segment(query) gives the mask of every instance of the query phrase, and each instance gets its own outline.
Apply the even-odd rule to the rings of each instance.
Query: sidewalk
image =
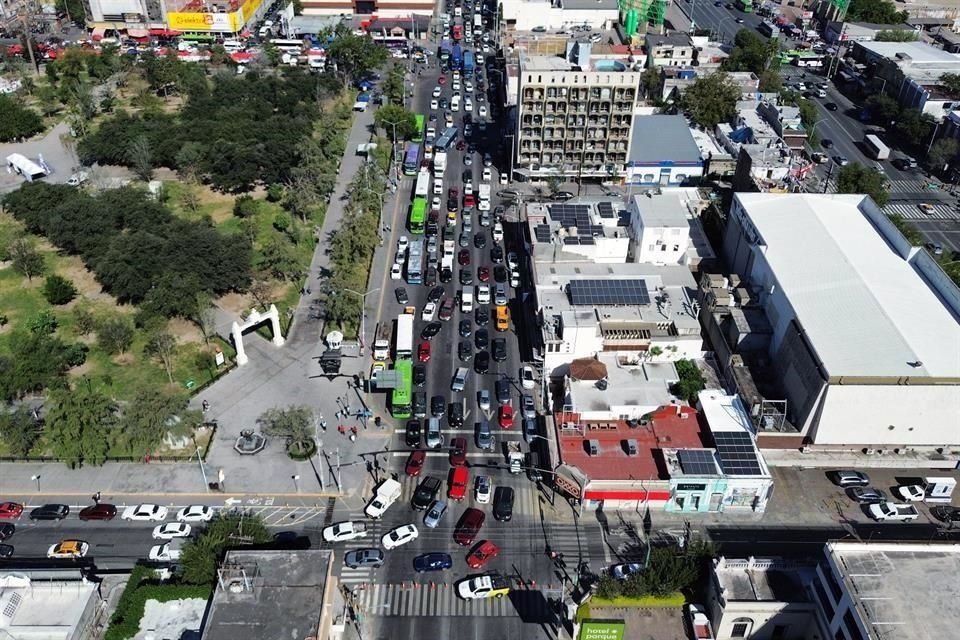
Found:
[[[366,429],[357,418],[338,420],[335,414],[347,406],[353,414],[367,401],[352,385],[354,376],[367,369],[367,359],[344,356],[340,375],[332,380],[323,374],[318,359],[322,352],[322,322],[310,316],[312,295],[302,296],[294,317],[292,331],[283,347],[277,347],[254,332],[246,332],[243,342],[250,362],[233,370],[194,398],[190,406],[199,409],[205,400],[210,404],[206,417],[219,425],[203,470],[198,462],[161,464],[117,463],[71,470],[61,463],[14,463],[4,466],[3,494],[34,499],[44,496],[87,496],[99,490],[105,496],[131,496],[130,503],[139,495],[205,495],[212,498],[246,495],[277,497],[277,503],[353,493],[362,488],[367,478],[362,453],[382,452],[392,430],[375,428],[371,419]],[[258,430],[257,419],[267,408],[306,405],[312,407],[327,424],[326,432],[315,426],[322,453],[309,461],[295,462],[286,455],[283,440],[273,437],[263,451],[253,456],[242,456],[232,449],[242,430]],[[364,160],[355,153],[358,144],[368,141],[374,114],[372,110],[355,114],[331,200],[311,264],[308,288],[317,289],[329,265],[328,238],[342,223],[347,185]],[[336,429],[341,424],[359,429],[355,443]],[[224,493],[207,493],[205,482],[217,482],[222,477]],[[334,469],[340,459],[342,487],[337,488]],[[229,323],[228,314],[218,314],[217,325]],[[379,407],[370,407],[374,415],[384,415]]]

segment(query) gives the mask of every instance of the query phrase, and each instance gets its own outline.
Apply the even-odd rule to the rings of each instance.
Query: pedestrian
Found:
[[[202,412],[205,413],[209,410],[209,402],[205,399],[202,403]]]
[[[354,426],[350,428],[352,435],[355,436],[357,435],[358,431],[356,426]]]
[[[380,416],[376,416],[375,419],[375,425],[382,428],[382,421]]]
[[[321,429],[325,432],[327,427],[327,423],[325,420],[321,419],[319,424],[320,424]]]
[[[338,432],[339,430],[340,434],[344,434],[346,433],[346,429],[344,425],[342,424],[341,423],[338,427]]]
[[[99,490],[93,497],[94,502],[98,504],[101,498],[101,493]]]

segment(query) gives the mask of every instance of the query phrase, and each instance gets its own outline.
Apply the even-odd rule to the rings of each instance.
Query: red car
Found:
[[[442,302],[440,307],[439,314],[439,319],[443,321],[449,321],[451,318],[454,310],[455,302],[452,298],[445,298]]]
[[[414,450],[410,455],[406,463],[405,470],[406,475],[413,477],[418,476],[422,470],[425,460],[425,451],[421,450]]]
[[[499,409],[499,416],[498,416],[500,427],[507,429],[512,428],[514,422],[512,405],[501,405]]]
[[[441,85],[445,85],[447,82],[447,80],[445,76],[441,75],[439,78],[438,83]]]
[[[498,555],[500,550],[498,546],[488,540],[484,540],[477,544],[466,557],[467,564],[472,568],[477,569],[482,567],[488,562]]]
[[[483,525],[485,521],[485,513],[475,508],[467,508],[457,523],[453,536],[455,542],[463,547],[472,544]]]
[[[467,249],[462,249],[458,255],[458,264],[462,266],[470,265],[471,260],[470,251]]]
[[[488,282],[490,278],[490,271],[489,267],[482,266],[478,268],[477,277],[480,282]]]
[[[23,504],[12,502],[0,503],[0,518],[5,519],[15,519],[21,517],[23,510]]]
[[[419,362],[429,362],[431,358],[431,346],[429,341],[422,341],[419,346],[418,352]]]
[[[465,437],[454,437],[451,441],[449,456],[449,461],[452,466],[464,466],[466,462],[466,448],[467,446]]]
[[[448,199],[453,199],[455,200],[459,198],[459,193],[458,189],[454,188],[449,188],[448,191]]]
[[[468,194],[464,196],[463,203],[464,208],[469,208],[475,206],[475,199],[472,194]]]

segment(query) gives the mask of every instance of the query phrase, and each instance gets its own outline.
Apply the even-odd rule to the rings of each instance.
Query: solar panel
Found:
[[[630,219],[631,217],[629,211],[623,210],[618,212],[618,218],[617,227],[630,227]]]
[[[644,280],[639,279],[635,280],[572,280],[569,284],[569,292],[572,305],[645,305],[650,303],[649,294]]]
[[[549,226],[544,224],[539,224],[534,227],[534,230],[536,241],[540,243],[549,243],[551,239],[551,234]]]
[[[579,236],[579,245],[595,245],[595,239],[591,236]]]
[[[752,436],[745,432],[714,432],[713,436],[721,469],[728,475],[758,475],[762,472],[753,441]]]
[[[589,224],[589,215],[590,207],[585,205],[555,204],[548,206],[550,216],[552,220],[560,223],[563,227],[579,226],[582,224]],[[584,220],[584,223],[578,223],[578,220]]]
[[[565,237],[562,242],[566,245],[578,245],[579,241],[577,237]]]
[[[601,218],[608,219],[612,219],[616,217],[613,206],[612,202],[599,202],[597,206],[598,213]]]
[[[677,452],[681,468],[685,474],[706,475],[718,475],[718,468],[712,451],[704,450],[682,449]]]

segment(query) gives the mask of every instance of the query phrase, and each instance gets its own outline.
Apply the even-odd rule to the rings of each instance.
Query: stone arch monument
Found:
[[[231,329],[231,334],[237,354],[236,356],[238,365],[243,365],[247,363],[248,359],[243,344],[243,331],[269,320],[271,324],[273,335],[272,343],[277,347],[284,346],[285,340],[282,335],[281,330],[278,311],[275,304],[271,304],[267,312],[261,314],[258,310],[253,309],[243,323],[233,322]]]

